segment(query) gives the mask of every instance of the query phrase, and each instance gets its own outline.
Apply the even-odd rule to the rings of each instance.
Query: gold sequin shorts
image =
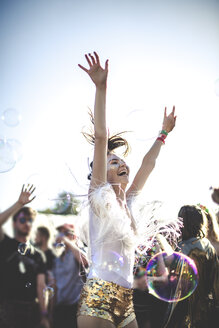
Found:
[[[82,290],[80,298],[77,316],[88,316],[99,317],[111,321],[117,328],[124,327],[135,319],[135,316],[133,304],[133,290],[131,289],[125,288],[115,283],[106,281],[96,278],[88,279]]]

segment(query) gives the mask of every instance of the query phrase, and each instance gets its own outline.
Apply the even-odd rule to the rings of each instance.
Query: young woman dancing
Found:
[[[130,187],[126,190],[129,180],[129,168],[123,159],[117,156],[114,152],[116,148],[124,146],[126,154],[128,150],[128,142],[119,134],[109,137],[106,122],[106,108],[105,110],[108,67],[108,59],[105,63],[105,68],[101,67],[98,55],[96,51],[92,54],[85,55],[89,68],[78,66],[87,73],[96,86],[96,90],[93,123],[94,127],[94,135],[90,134],[86,136],[90,142],[94,144],[94,155],[89,192],[89,202],[90,206],[89,213],[89,243],[91,254],[91,264],[87,281],[82,291],[78,312],[78,328],[101,328],[124,327],[133,328],[137,327],[132,299],[133,267],[134,263],[136,240],[138,233],[136,224],[128,205],[127,201],[140,192],[153,169],[161,148],[168,133],[174,128],[176,119],[174,106],[171,113],[167,116],[165,108],[162,130],[151,148],[144,157],[141,165]]]

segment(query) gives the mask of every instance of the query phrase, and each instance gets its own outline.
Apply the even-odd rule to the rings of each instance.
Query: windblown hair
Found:
[[[181,208],[178,214],[178,217],[181,217],[183,220],[182,236],[182,240],[187,240],[194,237],[202,238],[206,237],[207,233],[207,219],[202,209],[197,206],[191,205],[186,205],[182,207]]]
[[[108,154],[115,152],[113,151],[120,147],[124,147],[125,148],[123,154],[124,157],[127,156],[131,149],[131,148],[127,140],[121,136],[123,134],[128,132],[126,131],[125,131],[115,134],[110,137],[108,137],[108,143],[107,154]],[[89,143],[94,146],[95,144],[95,136],[93,126],[94,126],[94,118],[91,109],[89,109],[89,113],[91,124],[92,122],[92,126],[90,129],[89,127],[89,132],[83,131],[82,132],[83,135],[88,142]],[[90,172],[87,177],[90,181],[92,173]],[[91,171],[92,171],[93,161],[92,163],[91,161],[90,166]]]
[[[127,140],[121,136],[123,134],[127,132],[128,131],[124,131],[122,132],[121,132],[111,136],[112,137],[108,137],[108,154],[112,152],[116,149],[120,147],[124,147],[125,149],[123,153],[123,156],[127,156],[131,149],[129,144]],[[90,144],[93,145],[95,144],[95,135],[93,129],[94,128],[89,128],[90,131],[88,132],[83,131],[82,133],[83,135]],[[89,110],[89,114],[91,122],[94,126],[94,119],[93,114],[91,110]]]

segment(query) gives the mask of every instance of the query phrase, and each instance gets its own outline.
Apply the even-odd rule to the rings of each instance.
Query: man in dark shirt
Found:
[[[45,254],[46,260],[46,265],[47,271],[51,271],[53,267],[53,263],[55,259],[55,254],[54,254],[52,249],[50,248],[49,247],[50,232],[48,228],[44,226],[39,226],[37,229],[35,239],[35,245]]]
[[[0,214],[0,328],[34,328],[41,323],[41,327],[49,328],[45,299],[43,296],[43,291],[45,287],[45,278],[46,268],[41,253],[32,246],[29,241],[32,225],[37,213],[32,208],[24,206],[32,201],[36,197],[32,197],[34,189],[33,186],[27,188],[23,186],[21,193],[17,202],[8,209]],[[13,225],[15,238],[11,238],[2,232],[2,225],[13,215]]]

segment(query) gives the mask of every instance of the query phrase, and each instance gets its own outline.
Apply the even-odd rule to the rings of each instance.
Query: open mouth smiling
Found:
[[[126,175],[127,177],[128,173],[126,170],[124,170],[120,172],[119,171],[118,176],[125,176]]]

